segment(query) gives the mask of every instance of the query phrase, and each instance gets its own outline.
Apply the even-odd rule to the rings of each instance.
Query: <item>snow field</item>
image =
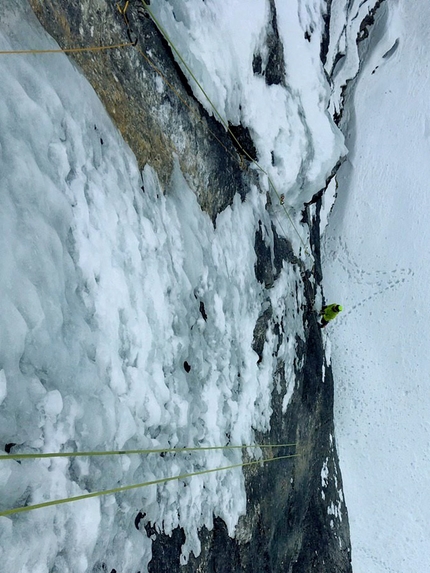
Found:
[[[430,272],[428,253],[429,236],[428,209],[429,151],[428,53],[430,12],[427,2],[408,3],[400,1],[388,4],[385,22],[379,23],[373,47],[359,77],[352,105],[355,110],[347,143],[352,152],[339,173],[338,197],[325,236],[324,286],[327,296],[344,304],[345,311],[330,332],[336,393],[335,421],[345,494],[350,520],[354,573],[416,572],[429,570],[428,535],[430,528],[430,507],[426,493],[430,486],[430,442],[428,380],[429,315],[427,294]]]

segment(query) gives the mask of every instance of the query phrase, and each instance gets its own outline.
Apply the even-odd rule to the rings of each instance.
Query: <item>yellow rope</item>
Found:
[[[140,454],[141,455],[174,453],[172,454],[195,452],[205,451],[228,450],[253,448],[258,449],[280,448],[295,447],[296,443],[286,443],[284,444],[271,444],[235,445],[213,446],[198,446],[178,448],[169,448],[122,450],[96,451],[62,452],[55,452],[43,453],[39,452],[33,453],[24,453],[0,454],[0,460],[40,459],[51,458],[74,457],[87,457]]]
[[[122,43],[113,45],[95,46],[75,48],[43,49],[12,50],[0,50],[0,55],[12,55],[17,54],[21,55],[26,54],[38,54],[61,53],[72,53],[92,51],[94,52],[99,51],[121,48],[133,46],[132,41],[127,43]]]
[[[117,487],[112,489],[88,493],[77,496],[44,502],[37,504],[14,508],[0,512],[0,517],[13,515],[19,513],[26,512],[42,508],[78,501],[95,497],[100,497],[105,495],[109,495],[154,485],[165,483],[176,480],[180,480],[220,471],[257,465],[294,457],[298,457],[298,454],[284,456],[271,458],[267,459],[241,463],[223,467],[203,470],[196,472],[163,478],[150,481],[138,484]]]
[[[205,123],[204,119],[200,115],[181,95],[169,81],[166,77],[157,66],[143,51],[138,45],[133,45],[137,51],[154,70],[162,79],[164,82],[178,98],[197,119],[199,123],[203,124],[208,132],[224,149],[241,167],[243,165],[242,161],[234,154],[229,150],[219,138]]]
[[[8,516],[37,509],[126,491],[149,486],[230,469],[246,467],[296,457],[300,454],[291,454],[289,455],[242,463],[219,468],[209,469],[182,475],[163,478],[142,483],[119,487],[108,490],[93,492],[81,495],[7,510],[0,512],[0,516]],[[147,62],[160,76],[186,107],[203,123],[203,118],[186,102],[152,61],[134,42],[126,42],[113,45],[95,46],[75,48],[41,49],[11,50],[0,50],[0,55],[15,55],[93,52],[130,47],[135,47],[140,54]],[[23,454],[14,454],[0,455],[0,460],[13,459],[28,459],[64,457],[113,455],[120,455],[138,453],[175,453],[200,450],[228,449],[250,447],[269,448],[295,446],[295,444],[281,444],[279,445],[242,446],[207,447],[183,448],[179,449],[114,451],[100,452],[75,452]],[[279,198],[281,197],[277,191],[269,175],[249,154],[243,147],[220,114],[175,47],[157,21],[144,0],[142,0],[145,7],[162,34],[172,47],[203,93],[223,125],[246,157],[267,176],[269,183]],[[242,158],[238,159],[209,128],[209,132],[236,161],[242,166]],[[130,1],[126,0],[124,9],[117,5],[118,9],[123,16],[129,32],[130,28],[126,12]],[[307,252],[306,246],[298,232],[286,208],[284,207],[286,213]]]

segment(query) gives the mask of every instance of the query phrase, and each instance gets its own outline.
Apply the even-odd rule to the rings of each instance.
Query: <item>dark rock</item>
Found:
[[[263,70],[262,63],[262,58],[260,54],[255,54],[253,58],[253,64],[252,62],[253,69],[253,73],[256,75],[262,75]]]
[[[274,0],[269,0],[270,7],[271,27],[266,40],[269,53],[265,73],[265,80],[268,85],[285,85],[285,63],[283,45],[280,39],[278,30],[277,21],[276,5]]]
[[[254,54],[253,59],[253,70],[254,74],[264,76],[267,85],[285,85],[285,63],[283,45],[278,32],[277,20],[276,5],[274,0],[269,0],[270,12],[270,19],[266,38],[267,54],[264,58],[260,53]]]
[[[291,244],[285,237],[281,237],[277,234],[276,229],[274,225],[272,225],[272,229],[274,238],[274,251],[273,255],[274,259],[275,275],[274,274],[275,281],[279,276],[279,275],[282,270],[284,260],[285,261],[291,264],[301,265],[301,261],[295,255]]]
[[[375,21],[375,17],[379,10],[382,4],[386,0],[378,0],[373,7],[366,16],[361,23],[360,28],[357,39],[357,42],[361,42],[369,37],[369,32],[370,28],[374,25]]]
[[[257,160],[257,154],[249,129],[241,125],[235,125],[229,124],[229,129],[231,136],[233,145],[234,145],[240,155],[244,156],[246,159],[254,161]]]
[[[147,513],[141,513],[143,512],[139,511],[135,519],[134,524],[137,530],[139,530],[139,528],[141,520],[145,518],[146,514]]]
[[[330,42],[330,30],[331,10],[332,0],[326,0],[325,12],[323,15],[324,26],[324,30],[322,36],[320,48],[320,59],[323,65],[325,65]]]
[[[253,342],[252,347],[259,357],[258,363],[261,363],[263,359],[263,351],[266,340],[266,334],[269,326],[269,322],[273,314],[273,310],[269,300],[267,301],[260,315],[254,328],[253,337]]]
[[[184,361],[183,367],[184,365],[184,369],[188,374],[191,370],[191,367],[189,363],[186,361]]]
[[[256,261],[254,266],[256,279],[267,288],[271,288],[274,283],[274,269],[268,262],[271,258],[271,247],[265,243],[263,236],[264,236],[261,220],[259,227],[255,234],[255,239],[254,248],[256,255]]]
[[[347,509],[341,493],[342,481],[336,449],[333,419],[333,381],[331,369],[326,363],[322,340],[313,304],[315,285],[309,272],[302,272],[307,303],[304,314],[305,338],[296,340],[298,360],[295,366],[295,390],[285,413],[283,409],[283,398],[286,391],[285,368],[282,356],[278,356],[278,366],[275,376],[279,380],[280,390],[274,388],[272,395],[271,431],[266,435],[256,436],[259,443],[296,443],[297,457],[277,461],[257,468],[251,467],[244,468],[247,497],[247,513],[239,521],[235,539],[230,539],[224,523],[215,517],[213,530],[202,529],[199,534],[202,547],[199,557],[190,556],[189,564],[181,566],[166,559],[161,566],[162,553],[157,553],[157,570],[188,573],[203,572],[231,573],[280,572],[298,573],[319,572],[352,573]],[[279,332],[282,326],[271,322],[272,309],[269,305],[260,315],[254,331],[254,348],[261,358],[268,327]],[[288,242],[273,233],[278,271],[285,264],[299,264]],[[308,219],[311,226],[312,246],[316,261],[315,268],[316,278],[321,279],[319,256],[319,199],[316,203],[316,214]],[[158,534],[153,547],[170,543],[167,536]],[[322,487],[321,473],[323,466],[328,468],[326,486]],[[272,450],[272,456],[289,455],[291,450]],[[338,519],[329,512],[332,503],[343,519]],[[272,254],[266,249],[266,264],[272,266]]]
[[[206,322],[208,317],[206,312],[204,303],[201,300],[200,302],[199,309],[203,319],[204,319]]]
[[[181,548],[186,539],[183,530],[178,528],[173,531],[171,537],[163,534],[158,534],[154,527],[148,524],[145,526],[148,537],[156,537],[155,541],[152,545],[152,559],[148,566],[148,573],[173,573],[180,570],[180,560]]]

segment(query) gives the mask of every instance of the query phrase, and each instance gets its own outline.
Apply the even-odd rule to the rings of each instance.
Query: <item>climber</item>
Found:
[[[328,305],[324,306],[320,312],[321,317],[321,322],[318,327],[323,328],[341,312],[344,308],[340,305],[335,303]]]

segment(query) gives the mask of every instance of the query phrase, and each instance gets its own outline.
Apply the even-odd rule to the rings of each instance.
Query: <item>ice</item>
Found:
[[[325,69],[332,78],[332,91],[329,108],[332,115],[341,112],[343,105],[343,92],[345,84],[357,75],[360,69],[362,55],[356,40],[363,37],[361,26],[364,19],[378,5],[378,0],[371,0],[367,1],[355,0],[351,2],[344,2],[344,0],[333,0],[331,7],[330,30],[331,40],[329,44]],[[382,5],[382,10],[386,9]]]
[[[337,191],[338,185],[336,177],[333,177],[326,189],[322,198],[322,203],[320,213],[320,230],[321,234],[323,234],[328,224],[329,216],[335,202],[337,195]]]
[[[324,463],[321,472],[321,484],[322,488],[326,488],[328,484],[328,477],[329,473],[328,466],[328,458]]]

